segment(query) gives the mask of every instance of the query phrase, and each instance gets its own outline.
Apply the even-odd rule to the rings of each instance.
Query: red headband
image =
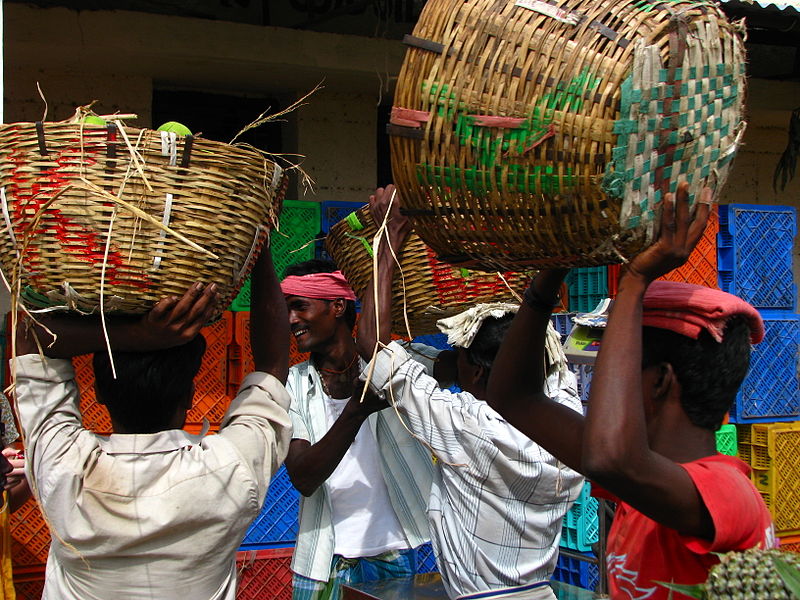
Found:
[[[314,273],[301,276],[288,276],[281,282],[281,288],[284,295],[295,295],[310,298],[332,300],[338,298],[355,301],[356,296],[341,271],[330,272]]]
[[[721,342],[726,323],[733,316],[740,315],[746,318],[750,331],[751,343],[758,343],[764,338],[764,328],[763,321],[757,310],[748,303],[734,295],[715,289],[687,283],[664,281],[655,281],[648,287],[643,300],[643,325],[670,330],[696,340],[703,329],[707,330],[717,342]]]

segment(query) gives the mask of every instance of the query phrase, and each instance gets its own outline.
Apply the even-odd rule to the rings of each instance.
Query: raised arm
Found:
[[[645,291],[652,281],[683,264],[702,235],[708,218],[711,190],[705,189],[694,219],[689,218],[688,185],[682,184],[678,189],[677,198],[668,193],[663,206],[660,234],[657,242],[631,261],[620,280],[618,293],[603,336],[602,344],[593,375],[589,408],[584,434],[584,468],[586,474],[605,488],[649,517],[684,534],[707,538],[713,534],[713,524],[693,482],[686,471],[671,459],[653,450],[649,444],[643,399],[642,368],[642,303]]]
[[[545,370],[545,335],[552,310],[558,303],[558,291],[568,270],[562,269],[551,269],[539,273],[525,292],[524,300],[505,337],[492,367],[487,388],[487,402],[511,424],[568,466],[580,472],[583,417],[578,413],[544,395]]]
[[[385,188],[377,188],[375,194],[370,196],[370,210],[374,221],[380,226],[389,212],[386,222],[386,232],[381,236],[377,249],[378,274],[377,283],[377,307],[380,331],[376,330],[375,281],[373,276],[362,301],[362,308],[356,341],[358,352],[364,360],[370,361],[377,341],[387,345],[391,338],[392,286],[395,270],[395,261],[389,247],[398,255],[412,228],[407,218],[399,213],[400,201],[394,185],[389,185]]]
[[[181,298],[169,297],[162,300],[149,312],[141,317],[112,316],[106,317],[107,329],[111,347],[119,351],[132,352],[142,352],[167,348],[186,343],[195,337],[211,317],[219,301],[216,284],[204,285],[198,282],[192,285]],[[66,358],[96,352],[107,347],[100,318],[96,316],[85,316],[69,314],[51,315],[37,315],[38,323],[26,318],[19,318],[16,336],[16,351],[18,356],[39,353],[39,347],[34,336],[38,339],[44,354],[52,358]]]
[[[289,325],[287,307],[274,269],[270,246],[264,246],[252,272],[251,321],[250,337],[255,369],[272,375],[285,384],[288,373],[289,345]]]

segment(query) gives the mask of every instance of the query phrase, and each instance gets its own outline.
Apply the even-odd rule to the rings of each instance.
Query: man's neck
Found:
[[[319,351],[310,353],[313,363],[317,368],[335,371],[341,371],[346,369],[352,365],[353,360],[357,353],[356,346],[351,334],[347,333],[348,334],[335,336],[327,346]]]

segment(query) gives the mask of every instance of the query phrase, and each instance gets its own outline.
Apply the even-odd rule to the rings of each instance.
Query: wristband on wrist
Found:
[[[523,301],[530,307],[541,311],[550,313],[561,304],[561,298],[560,293],[556,294],[555,298],[542,298],[535,288],[535,282],[531,282],[523,294]]]

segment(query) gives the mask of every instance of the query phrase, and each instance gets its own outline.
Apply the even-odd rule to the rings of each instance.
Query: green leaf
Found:
[[[658,581],[653,581],[667,588],[689,597],[701,600],[707,599],[705,585],[704,583],[688,585],[689,584],[684,584],[670,583]]]
[[[773,557],[775,567],[779,575],[791,592],[796,598],[800,598],[800,568],[781,557]]]

